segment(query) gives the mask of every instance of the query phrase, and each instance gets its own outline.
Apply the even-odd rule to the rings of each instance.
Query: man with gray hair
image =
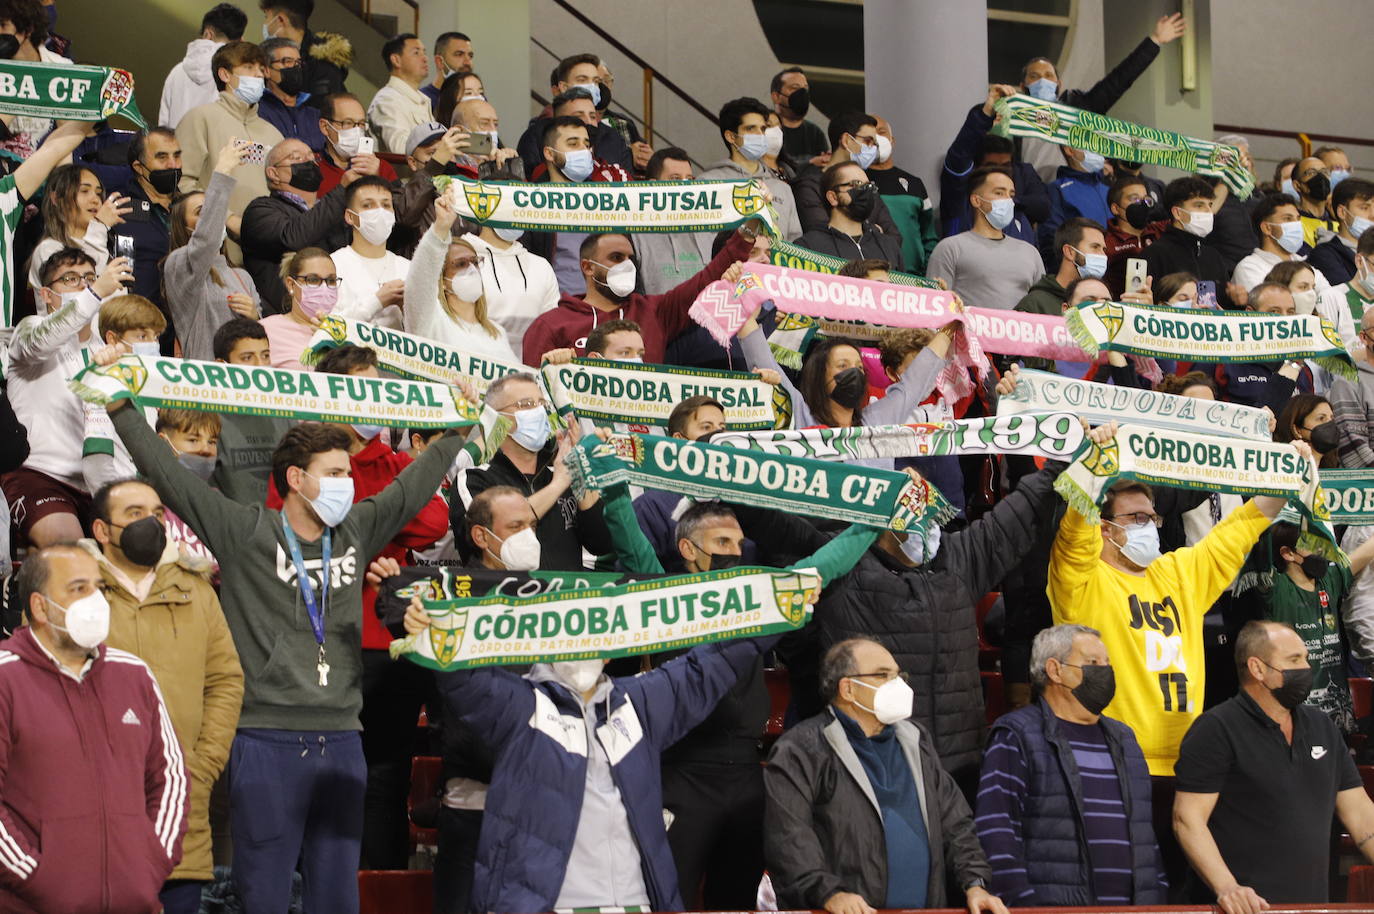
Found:
[[[285,139],[300,139],[317,154],[324,151],[326,140],[320,128],[320,113],[317,107],[305,105],[311,94],[305,90],[305,73],[299,44],[288,38],[278,37],[265,40],[259,46],[267,60],[265,86],[266,90],[259,102],[258,115],[277,129]]]
[[[993,870],[992,889],[1015,906],[1145,905],[1167,903],[1167,885],[1152,822],[1151,781],[1143,754],[1130,727],[1100,714],[1115,694],[1115,681],[1106,646],[1097,630],[1078,624],[1063,624],[1040,630],[1032,645],[1030,676],[1040,693],[1039,701],[1002,716],[991,729],[976,802],[976,829]]]
[[[822,712],[787,731],[774,746],[765,769],[764,854],[780,908],[824,909],[832,914],[873,914],[875,908],[949,907],[954,897],[972,913],[1006,914],[1004,903],[986,889],[992,872],[978,842],[969,808],[953,777],[944,770],[926,728],[911,720],[913,692],[892,654],[874,639],[854,638],[835,643],[824,655],[820,668],[821,692],[830,705]]]

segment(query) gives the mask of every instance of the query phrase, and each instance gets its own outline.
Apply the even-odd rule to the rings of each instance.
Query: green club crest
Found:
[[[1093,309],[1095,314],[1107,330],[1109,340],[1114,339],[1124,322],[1124,310],[1120,305],[1113,302],[1106,302]]]
[[[499,187],[488,188],[485,184],[479,182],[471,185],[467,184],[463,185],[465,197],[474,216],[479,221],[486,221],[494,214],[502,197],[502,193]]]
[[[1060,125],[1060,115],[1053,109],[1045,106],[1021,107],[1011,114],[1014,119],[1027,125],[1048,137],[1052,137],[1058,132]]]
[[[807,586],[801,575],[776,575],[772,583],[775,602],[779,613],[788,623],[794,626],[800,625],[807,615],[807,605],[817,597],[816,587]]]
[[[445,666],[449,665],[457,655],[465,632],[468,612],[464,610],[452,610],[437,615],[431,612],[431,624],[428,630],[429,643],[435,658],[439,663]]]
[[[1323,337],[1337,349],[1344,349],[1345,345],[1339,334],[1331,323],[1325,319],[1321,319],[1320,324]]]
[[[1092,475],[1100,477],[1109,477],[1117,475],[1120,471],[1119,445],[1113,440],[1105,446],[1100,445],[1095,442],[1090,442],[1091,449],[1083,460],[1083,465]]]
[[[135,397],[139,395],[143,386],[148,382],[148,370],[140,362],[122,360],[109,366],[104,370],[106,374],[121,381]]]
[[[326,315],[319,319],[318,327],[327,333],[334,342],[341,344],[347,341],[347,322],[341,318],[330,315]]]
[[[752,182],[748,184],[737,185],[732,192],[732,203],[737,212],[746,217],[754,215],[762,211],[767,204],[757,184]]]

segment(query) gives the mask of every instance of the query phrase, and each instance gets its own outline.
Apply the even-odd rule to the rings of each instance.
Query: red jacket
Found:
[[[697,295],[735,262],[747,260],[753,243],[736,232],[713,259],[697,274],[665,293],[653,296],[633,293],[617,311],[600,311],[578,296],[563,295],[556,308],[541,315],[528,327],[524,335],[522,357],[525,364],[537,367],[544,353],[554,349],[572,348],[584,356],[586,337],[593,327],[602,321],[617,319],[632,320],[640,325],[645,347],[644,361],[662,364],[667,344],[691,324],[688,312]]]
[[[50,914],[86,912],[155,912],[162,909],[157,894],[178,860],[187,823],[188,775],[171,721],[149,668],[134,655],[102,646],[79,682],[62,671],[26,626],[0,644],[0,911]]]
[[[371,440],[365,448],[350,457],[351,471],[354,484],[355,503],[380,492],[414,460],[409,454],[394,451],[378,437]],[[377,556],[369,557],[369,563],[380,555],[395,559],[402,565],[409,565],[407,550],[428,548],[448,532],[448,506],[437,493],[419,514],[410,521]],[[376,589],[365,583],[362,592],[363,616],[362,648],[366,649],[387,650],[393,638],[375,613]],[[266,504],[271,509],[280,510],[284,501],[271,481]]]
[[[322,176],[322,183],[316,192],[317,198],[322,197],[339,184],[345,170],[335,164],[326,153],[316,153],[316,161],[320,168]],[[378,175],[389,182],[394,182],[398,179],[394,169],[386,160],[380,160]]]

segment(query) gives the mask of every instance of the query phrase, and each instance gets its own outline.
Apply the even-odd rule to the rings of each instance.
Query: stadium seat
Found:
[[[1374,903],[1374,866],[1366,865],[1351,866],[1348,876],[1347,885],[1346,903]]]
[[[432,827],[435,810],[435,801],[442,776],[442,761],[440,757],[426,756],[417,756],[412,760],[411,787],[407,803],[407,811],[410,818],[409,831],[412,854],[419,847],[437,848],[437,829]],[[418,809],[418,817],[423,826],[416,823]]]
[[[1000,672],[984,670],[980,672],[987,723],[990,725],[1007,710],[1007,706],[1003,676]]]
[[[1358,720],[1374,714],[1374,679],[1363,677],[1354,677],[1347,679],[1352,699],[1354,716]]]
[[[360,870],[358,874],[359,886],[359,914],[431,914],[433,907],[433,872],[426,870]]]

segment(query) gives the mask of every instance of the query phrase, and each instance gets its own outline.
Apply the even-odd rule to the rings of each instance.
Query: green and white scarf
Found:
[[[1095,152],[1105,157],[1161,166],[1222,179],[1239,200],[1250,197],[1255,179],[1243,165],[1240,151],[1236,147],[1186,136],[1174,132],[1128,122],[1052,101],[1043,101],[1024,94],[999,99],[995,106],[1001,118],[993,131],[1005,135],[1036,138],[1060,145]]]
[[[1273,416],[1268,410],[1236,404],[1163,393],[1148,389],[1126,387],[1073,379],[1037,370],[1021,369],[1015,391],[998,398],[997,415],[1069,411],[1096,424],[1109,422],[1134,423],[1199,434],[1214,434],[1266,441],[1271,440],[1270,426]]]
[[[843,259],[810,250],[775,237],[771,240],[768,255],[768,262],[774,265],[825,274],[838,274],[848,261]],[[894,284],[933,289],[939,289],[941,285],[936,281],[919,275],[890,270],[888,281]]]
[[[1330,322],[1316,314],[1287,316],[1249,312],[1231,312],[1109,302],[1087,302],[1065,313],[1066,325],[1076,342],[1093,358],[1103,349],[1151,357],[1215,363],[1269,362],[1292,359],[1312,359],[1335,375],[1354,381],[1355,367],[1339,335]]]
[[[486,182],[441,175],[433,181],[441,194],[447,190],[459,216],[480,225],[536,231],[624,232],[700,232],[729,230],[751,219],[762,219],[774,232],[777,222],[772,206],[766,201],[759,181],[656,181],[561,183]]]
[[[0,114],[83,121],[100,121],[116,115],[123,116],[141,129],[148,128],[134,100],[134,79],[129,71],[116,68],[50,63],[26,62],[12,59],[0,61]]]
[[[1103,447],[1089,440],[1087,445],[1054,486],[1071,506],[1091,522],[1099,520],[1098,504],[1110,486],[1120,480],[1135,480],[1151,485],[1242,495],[1284,497],[1299,511],[1314,536],[1303,536],[1309,548],[1335,560],[1345,560],[1333,537],[1315,459],[1302,457],[1291,444],[1200,435],[1129,424],[1121,426],[1114,440]]]
[[[226,414],[254,415],[336,423],[362,423],[398,427],[442,428],[473,425],[481,416],[478,407],[467,402],[455,388],[428,382],[308,372],[159,357],[129,355],[108,366],[87,366],[69,383],[72,390],[84,401],[104,405],[123,398],[145,407],[203,410]]]
[[[769,509],[901,531],[943,523],[954,516],[955,509],[939,491],[922,479],[900,472],[790,456],[759,454],[737,448],[665,437],[636,435],[612,435],[609,444],[589,435],[567,457],[575,489],[580,493],[625,483],[679,493],[697,499],[718,499]]]
[[[1374,524],[1374,469],[1327,469],[1320,471],[1320,480],[1326,509],[1332,524],[1361,526]]]
[[[932,423],[731,433],[713,435],[712,443],[782,456],[838,462],[950,455],[1015,454],[1059,460],[1070,460],[1087,440],[1077,416],[1066,413],[1008,415]]]
[[[706,395],[722,403],[728,428],[741,430],[785,427],[791,424],[792,409],[790,399],[784,388],[767,384],[753,373],[680,368],[671,366],[578,358],[567,364],[546,364],[541,371],[545,385],[560,416],[597,421],[666,429],[670,414],[676,405],[691,396]]]
[[[300,357],[303,364],[314,365],[332,348],[349,343],[371,349],[377,354],[379,368],[401,378],[455,385],[468,381],[480,398],[492,383],[505,375],[533,371],[524,365],[475,355],[427,338],[350,319],[327,315],[320,320],[320,327]]]
[[[730,570],[670,577],[648,582],[551,593],[528,598],[500,596],[430,602],[425,604],[431,624],[424,632],[391,642],[390,653],[431,669],[450,670],[507,664],[631,656],[744,637],[759,637],[798,629],[807,623],[823,583],[814,571],[785,571],[756,567],[743,567]]]

